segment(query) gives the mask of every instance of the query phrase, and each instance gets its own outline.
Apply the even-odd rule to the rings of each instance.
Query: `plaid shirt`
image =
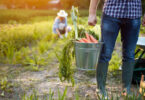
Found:
[[[142,13],[141,0],[106,0],[104,5],[103,12],[107,15],[112,16],[110,17],[121,18],[126,18],[133,19],[138,18],[142,16]]]

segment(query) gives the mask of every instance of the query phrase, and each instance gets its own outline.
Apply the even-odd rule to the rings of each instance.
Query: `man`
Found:
[[[111,58],[114,47],[119,31],[121,31],[122,52],[122,81],[123,87],[122,85],[123,90],[122,94],[125,95],[129,94],[130,93],[130,89],[132,78],[134,63],[134,53],[136,46],[136,45],[138,38],[140,27],[142,13],[141,8],[141,0],[106,0],[103,8],[103,12],[101,24],[101,41],[104,42],[104,43],[100,57],[100,59],[96,69],[97,87],[98,85],[99,93],[102,95],[106,96],[105,86],[108,68],[108,65]],[[91,0],[90,5],[89,11],[88,24],[94,26],[95,26],[97,22],[96,13],[97,7],[99,3],[99,0]],[[145,26],[145,15],[142,22],[142,25]]]
[[[55,19],[53,26],[53,32],[59,36],[61,38],[63,38],[62,34],[65,34],[65,37],[67,37],[68,33],[71,29],[72,28],[68,26],[67,23],[67,18],[68,14],[63,10],[59,10],[61,11],[57,13],[57,17]]]

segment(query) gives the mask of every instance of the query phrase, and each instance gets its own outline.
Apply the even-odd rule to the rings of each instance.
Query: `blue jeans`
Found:
[[[141,18],[134,19],[118,18],[114,18],[107,15],[103,14],[101,24],[101,41],[104,42],[104,46],[103,47],[100,55],[100,59],[99,62],[109,62],[111,58],[112,54],[115,44],[119,31],[121,32],[122,51],[122,60],[125,62],[129,62],[134,61],[134,57],[136,45],[138,38],[140,27],[141,22]]]

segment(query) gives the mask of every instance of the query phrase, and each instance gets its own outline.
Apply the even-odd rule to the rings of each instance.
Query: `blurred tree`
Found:
[[[34,8],[43,9],[51,7],[53,7],[47,3],[52,0],[0,0],[0,4],[4,4],[5,5],[9,8],[30,8],[30,9]],[[72,5],[79,7],[79,9],[87,9],[89,8],[90,0],[60,0],[61,8],[65,9],[69,9],[73,6]],[[100,2],[98,8],[98,9],[102,9],[103,5],[105,0],[100,0]],[[142,3],[143,13],[145,13],[145,0],[142,0]]]
[[[73,5],[78,7],[82,9],[88,9],[90,4],[90,0],[60,0],[61,5],[63,9],[70,9],[72,6]],[[102,9],[103,3],[104,5],[104,0],[101,0],[99,4],[98,9]]]
[[[69,9],[73,6],[71,5],[74,5],[75,0],[60,0],[60,3],[63,9]]]
[[[48,2],[51,0],[0,0],[1,2],[0,3],[3,4],[7,5],[8,8],[34,8],[32,7],[41,8],[48,8],[49,4],[48,6]]]

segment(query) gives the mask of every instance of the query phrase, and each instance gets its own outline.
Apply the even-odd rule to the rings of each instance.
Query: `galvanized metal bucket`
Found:
[[[85,43],[75,42],[75,50],[76,64],[77,68],[81,70],[96,70],[96,66],[98,63],[99,58],[103,43],[102,42],[96,43]]]

